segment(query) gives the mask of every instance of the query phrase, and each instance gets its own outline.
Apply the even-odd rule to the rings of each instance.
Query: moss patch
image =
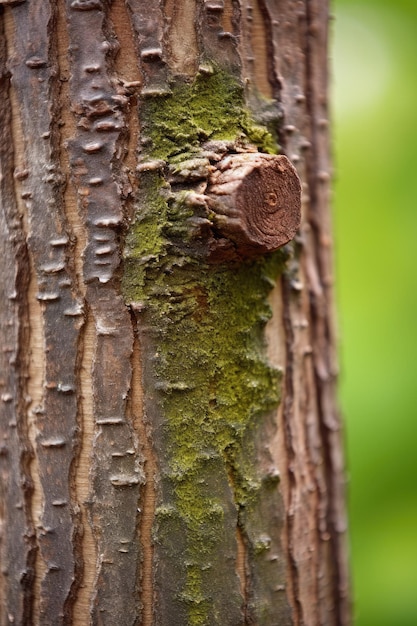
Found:
[[[279,252],[261,259],[234,265],[210,266],[181,252],[172,242],[172,233],[180,233],[190,210],[178,203],[173,206],[167,202],[167,185],[160,172],[148,171],[142,173],[135,221],[131,225],[126,241],[123,287],[126,302],[138,304],[153,348],[152,360],[145,366],[151,373],[160,415],[159,440],[163,442],[165,463],[163,473],[172,493],[172,501],[157,512],[157,523],[172,515],[180,518],[186,537],[185,582],[179,598],[187,607],[189,625],[194,626],[209,625],[211,600],[205,586],[211,556],[224,529],[225,506],[216,480],[233,483],[236,519],[240,508],[254,506],[260,485],[255,470],[249,434],[265,413],[277,407],[280,374],[268,364],[265,356],[264,327],[270,315],[267,296],[283,264],[284,254]],[[261,151],[274,152],[277,148],[267,130],[252,123],[243,103],[242,86],[234,79],[219,70],[210,75],[198,76],[194,82],[174,84],[171,95],[147,100],[141,106],[141,122],[144,135],[144,159],[160,159],[172,163],[198,151],[202,142],[214,139],[256,143]]]
[[[198,74],[194,82],[177,82],[173,85],[171,94],[161,97],[154,97],[145,102],[141,116],[142,132],[149,142],[144,151],[152,158],[158,158],[169,161],[179,154],[183,156],[189,151],[193,151],[205,141],[212,139],[230,140],[243,139],[258,146],[262,152],[277,153],[277,146],[270,132],[264,127],[254,123],[248,111],[243,105],[243,87],[236,79],[219,69],[215,69],[212,74]]]

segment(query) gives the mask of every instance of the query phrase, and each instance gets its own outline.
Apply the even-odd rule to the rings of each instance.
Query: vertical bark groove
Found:
[[[256,90],[265,98],[271,99],[273,95],[273,87],[271,84],[269,73],[269,49],[271,40],[266,29],[265,18],[260,6],[259,0],[240,0],[242,15],[241,22],[243,34],[240,45],[243,46],[241,54],[244,74],[248,81],[248,88],[249,92]]]
[[[30,399],[28,407],[28,428],[29,436],[33,450],[35,450],[38,431],[36,420],[37,412],[42,409],[43,397],[43,390],[45,379],[45,346],[43,317],[40,304],[36,297],[38,286],[32,258],[29,262],[30,274],[30,280],[27,293],[27,301],[29,320],[29,340],[28,395]],[[40,528],[44,497],[42,485],[40,478],[40,470],[37,455],[33,454],[30,466],[33,488],[31,496],[31,516],[36,528]],[[41,581],[45,574],[45,565],[37,548],[34,569],[33,612],[37,616],[39,611]]]
[[[236,543],[237,547],[236,554],[236,572],[240,581],[240,591],[242,598],[242,624],[246,626],[248,623],[248,554],[244,536],[238,524],[236,530]]]
[[[94,357],[94,349],[96,342],[96,331],[92,314],[87,310],[80,344],[79,383],[79,415],[81,432],[78,458],[73,480],[82,523],[82,533],[79,548],[83,566],[79,581],[79,589],[74,601],[73,618],[73,626],[81,626],[86,623],[86,616],[90,615],[96,580],[97,548],[96,541],[92,531],[88,508],[90,501],[91,461],[94,436],[94,409],[92,376]]]
[[[164,9],[166,16],[167,24],[166,41],[169,52],[170,64],[174,73],[180,75],[193,77],[196,73],[198,64],[197,43],[195,24],[196,0],[184,0],[180,3],[175,0],[166,0]]]
[[[138,527],[138,540],[141,546],[141,560],[139,572],[142,611],[141,618],[141,626],[152,626],[153,620],[153,599],[154,595],[153,582],[153,561],[154,557],[153,540],[153,528],[155,516],[157,464],[152,444],[151,425],[145,421],[143,401],[143,376],[139,341],[136,328],[132,359],[132,381],[130,395],[130,410],[139,440],[144,461],[144,470],[145,478],[138,504],[140,516],[140,523]]]

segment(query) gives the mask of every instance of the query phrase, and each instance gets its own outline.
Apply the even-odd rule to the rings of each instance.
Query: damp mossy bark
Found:
[[[123,284],[125,301],[136,311],[140,335],[144,342],[145,411],[151,424],[160,464],[161,495],[155,512],[154,543],[167,541],[169,532],[178,533],[176,549],[182,561],[176,574],[179,586],[176,595],[187,616],[186,623],[195,626],[218,623],[208,582],[213,575],[221,582],[221,571],[214,572],[213,551],[223,540],[225,511],[222,482],[226,482],[233,496],[231,505],[236,522],[245,537],[245,514],[256,504],[261,482],[255,467],[254,433],[267,414],[276,409],[279,401],[280,372],[267,362],[264,329],[271,314],[267,297],[285,262],[285,253],[281,251],[257,259],[231,263],[209,264],[186,242],[190,238],[188,221],[194,208],[172,199],[170,184],[165,173],[168,167],[199,155],[203,143],[214,140],[257,146],[261,152],[277,152],[277,146],[269,130],[254,123],[244,105],[243,88],[239,81],[225,71],[213,68],[211,73],[198,75],[193,82],[175,81],[169,94],[144,99],[139,107],[142,135],[140,160],[144,163],[162,161],[166,166],[141,168],[136,210],[126,238]]]

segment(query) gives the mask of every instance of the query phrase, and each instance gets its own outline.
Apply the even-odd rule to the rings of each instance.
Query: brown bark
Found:
[[[333,306],[327,68],[328,6],[324,0],[165,0],[112,0],[0,1],[0,625],[119,624],[165,625],[208,624],[339,626],[350,624],[342,446],[335,390],[337,367]],[[161,339],[176,329],[195,329],[215,319],[198,274],[223,276],[222,264],[249,281],[258,258],[288,242],[300,223],[299,184],[292,165],[302,183],[301,224],[294,242],[287,246],[285,266],[269,297],[273,315],[247,330],[262,357],[283,371],[280,406],[263,411],[238,443],[201,457],[195,491],[205,503],[213,502],[213,528],[207,528],[208,514],[203,510],[200,537],[180,506],[166,399],[182,392],[185,407],[194,393],[181,385],[181,369],[195,358],[183,342],[173,339],[170,348],[181,362],[176,383],[158,378]],[[200,77],[209,79],[215,66],[239,83],[251,120],[273,132],[287,158],[267,155],[249,140],[197,137],[192,145],[197,157],[177,165],[149,156],[152,127],[146,108]],[[162,180],[171,213],[186,191],[193,215],[166,228],[169,254],[182,262],[189,257],[194,287],[182,302],[173,289],[164,316],[159,318],[141,302],[127,301],[122,292],[125,240],[130,224],[143,213],[146,237],[147,187]],[[206,372],[200,357],[195,366],[196,385],[217,386],[203,411],[218,417],[223,358],[230,367],[235,355],[214,355],[216,372]],[[252,509],[238,493],[244,481],[235,466],[251,463],[259,481]],[[198,571],[200,588],[191,592],[190,544],[198,539],[208,556]],[[233,223],[235,207],[255,206],[258,186],[265,191],[257,211]],[[263,213],[268,200],[275,207],[285,194],[283,228],[276,211]],[[285,163],[286,180],[281,194],[277,163]],[[235,365],[249,380],[250,364]],[[243,164],[254,159],[255,178]],[[256,307],[255,303],[234,303],[235,309]],[[266,323],[267,356],[264,352],[262,334]],[[182,146],[180,134],[169,141]],[[189,281],[185,265],[182,289]]]

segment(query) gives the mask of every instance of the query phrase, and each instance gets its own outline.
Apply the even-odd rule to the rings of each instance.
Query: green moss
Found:
[[[190,626],[207,626],[210,604],[204,585],[210,566],[210,557],[223,531],[225,513],[221,492],[213,481],[215,477],[234,483],[236,509],[254,506],[260,484],[254,469],[250,434],[264,414],[278,406],[280,374],[269,365],[265,357],[264,328],[270,314],[267,296],[283,264],[284,254],[276,253],[255,261],[247,261],[237,265],[210,266],[178,249],[172,239],[186,233],[184,224],[191,210],[180,202],[171,205],[167,199],[166,185],[160,173],[150,170],[141,176],[137,215],[127,234],[123,286],[126,302],[140,303],[144,322],[150,334],[155,356],[145,367],[151,371],[163,424],[162,437],[167,463],[165,474],[173,494],[173,502],[159,508],[157,518],[174,514],[180,517],[186,530],[185,583],[179,598],[187,604]],[[174,84],[171,95],[147,100],[142,105],[142,128],[146,136],[144,158],[162,159],[170,163],[198,151],[200,144],[209,139],[237,140],[257,144],[262,151],[274,152],[277,148],[266,129],[253,124],[243,104],[242,87],[237,81],[219,70],[210,75],[198,76],[194,82]]]
[[[194,82],[176,82],[172,87],[172,93],[163,97],[149,99],[145,106],[142,117],[142,131],[149,141],[146,151],[149,157],[162,159],[168,161],[181,153],[181,159],[188,151],[192,152],[202,143],[210,139],[232,140],[244,139],[258,146],[261,151],[275,154],[277,147],[271,135],[267,129],[253,122],[249,113],[243,105],[243,89],[240,83],[222,70],[218,69],[211,74],[198,74]]]

